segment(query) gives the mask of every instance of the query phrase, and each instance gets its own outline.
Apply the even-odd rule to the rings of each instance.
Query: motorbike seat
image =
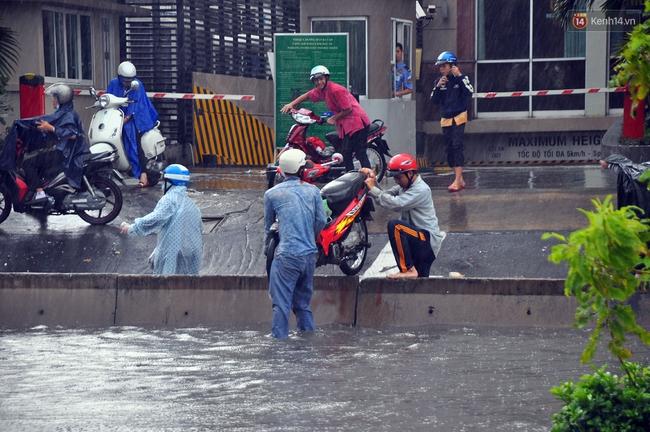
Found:
[[[353,171],[345,174],[325,185],[321,190],[321,194],[322,198],[327,200],[328,205],[334,214],[340,214],[347,206],[357,194],[364,184],[365,176],[359,172]]]
[[[378,120],[375,120],[374,122],[369,125],[368,131],[368,135],[370,135],[374,133],[380,129],[383,125],[383,123],[381,124],[377,123]]]
[[[106,152],[94,153],[89,153],[84,155],[83,161],[86,162],[93,160],[104,158],[109,156],[112,153],[109,151],[104,151]]]
[[[373,134],[380,130],[383,126],[383,121],[379,120],[374,120],[368,127],[368,136]],[[329,143],[333,144],[338,143],[340,139],[337,131],[333,131],[326,134],[326,138]]]
[[[333,145],[339,142],[340,140],[339,136],[337,131],[333,131],[328,133],[327,132],[326,137],[327,141]]]

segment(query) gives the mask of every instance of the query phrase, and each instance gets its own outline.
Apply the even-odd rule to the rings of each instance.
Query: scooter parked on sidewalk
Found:
[[[91,120],[88,135],[88,141],[91,153],[96,154],[103,153],[115,148],[117,157],[113,167],[121,173],[130,172],[131,166],[125,151],[122,133],[122,127],[124,120],[124,114],[121,108],[136,101],[129,99],[128,92],[125,98],[106,93],[100,95],[94,88],[90,87],[89,92],[95,99],[95,103],[85,109],[93,108],[97,109]],[[154,128],[144,133],[141,138],[142,150],[147,161],[146,166],[142,169],[147,175],[150,186],[154,186],[158,183],[164,163],[165,139],[158,129],[160,123],[158,120]],[[139,84],[135,79],[131,85],[131,89],[135,90],[139,89]],[[120,175],[119,179],[124,185],[124,179]]]
[[[339,138],[338,133],[334,131],[326,134],[326,139],[332,146],[327,146],[317,137],[313,136],[307,137],[307,130],[311,124],[326,124],[329,112],[319,117],[310,110],[303,108],[298,110],[293,109],[288,112],[296,123],[290,129],[287,135],[285,147],[278,153],[275,163],[268,166],[266,171],[268,188],[272,187],[276,182],[281,182],[282,178],[277,173],[277,168],[280,155],[285,151],[293,148],[302,150],[314,164],[324,164],[332,161],[335,154],[342,154],[343,140]],[[388,144],[383,138],[386,128],[382,120],[374,120],[369,126],[368,131],[366,152],[372,168],[376,175],[377,181],[381,181],[386,171],[386,164],[385,156],[390,156]],[[333,180],[331,175],[314,179],[324,183]],[[355,169],[361,168],[360,163],[355,158],[354,163]],[[343,165],[343,159],[335,165]],[[343,173],[344,169],[338,172]],[[332,170],[332,174],[337,170]]]
[[[374,205],[364,181],[366,176],[356,171],[352,171],[345,174],[325,185],[321,190],[321,195],[332,213],[316,242],[318,250],[316,267],[329,264],[338,265],[342,272],[347,275],[356,275],[362,270],[367,254],[367,250],[370,246],[366,221],[372,219],[371,213],[375,210]],[[267,250],[266,263],[267,275],[270,275],[271,267],[279,240],[279,224],[277,221],[271,228],[274,232],[272,239]]]

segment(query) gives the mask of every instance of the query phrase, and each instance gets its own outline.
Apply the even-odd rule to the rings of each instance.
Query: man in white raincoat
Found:
[[[189,182],[190,174],[187,168],[178,164],[173,164],[165,168],[163,175],[163,195],[152,212],[141,218],[136,218],[132,225],[123,224],[121,232],[131,235],[147,235],[158,232],[158,242],[150,260],[153,264],[154,274],[199,274],[202,258],[202,221],[200,211],[196,205],[186,194],[186,187]]]

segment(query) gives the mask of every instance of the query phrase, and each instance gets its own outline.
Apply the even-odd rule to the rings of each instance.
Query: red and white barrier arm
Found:
[[[255,95],[243,95],[221,94],[205,94],[183,93],[164,93],[146,92],[147,96],[152,99],[186,99],[193,100],[191,99],[202,100],[228,100],[251,101],[255,100]],[[75,95],[90,95],[89,90],[75,90]],[[105,93],[105,90],[96,92],[100,95]]]
[[[615,88],[604,88],[582,89],[549,90],[530,91],[508,92],[499,92],[477,93],[472,94],[474,98],[486,98],[509,97],[536,96],[568,95],[575,94],[592,94],[597,93],[620,92],[625,91],[625,87],[619,87]]]

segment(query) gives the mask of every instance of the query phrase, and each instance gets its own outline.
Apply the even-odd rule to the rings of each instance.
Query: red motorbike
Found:
[[[278,153],[275,163],[268,166],[266,173],[269,188],[283,179],[278,170],[278,161],[281,154],[285,151],[292,148],[302,150],[315,165],[320,165],[330,163],[335,159],[335,155],[341,155],[343,144],[336,131],[326,134],[326,139],[332,145],[327,147],[320,138],[313,136],[307,137],[307,130],[311,124],[325,124],[329,115],[318,116],[308,109],[303,108],[298,110],[292,109],[289,113],[296,123],[290,129],[287,135],[285,147]],[[388,144],[383,138],[386,128],[382,120],[375,120],[369,125],[366,152],[372,168],[379,182],[385,174],[387,165],[385,156],[390,156]],[[314,176],[312,182],[318,182],[325,183],[332,180],[345,171],[342,156],[341,160],[333,164],[332,169],[325,170],[319,176]],[[354,163],[355,169],[361,168],[360,164],[355,158]]]
[[[364,181],[366,176],[358,172],[353,171],[345,174],[325,185],[321,190],[321,195],[331,212],[327,223],[321,232],[316,242],[318,250],[317,267],[329,264],[338,265],[342,272],[347,275],[357,275],[363,267],[367,254],[367,250],[370,246],[366,221],[373,220],[371,213],[375,210],[373,201],[369,198],[368,191]],[[267,250],[266,265],[267,275],[270,275],[271,266],[275,256],[275,251],[279,241],[279,226],[277,221],[272,227],[274,233]]]
[[[33,200],[34,192],[29,190],[26,183],[24,173],[19,165],[15,171],[0,170],[0,223],[5,221],[13,210],[20,213],[52,215],[59,215],[76,214],[85,221],[94,225],[106,224],[114,220],[119,214],[122,208],[123,200],[121,190],[111,179],[111,175],[120,175],[112,170],[111,164],[117,159],[116,150],[87,155],[83,163],[83,182],[79,191],[69,185],[66,175],[62,171],[41,185],[47,195],[47,199]],[[17,161],[21,160],[24,153],[24,146],[19,142],[17,149]]]

